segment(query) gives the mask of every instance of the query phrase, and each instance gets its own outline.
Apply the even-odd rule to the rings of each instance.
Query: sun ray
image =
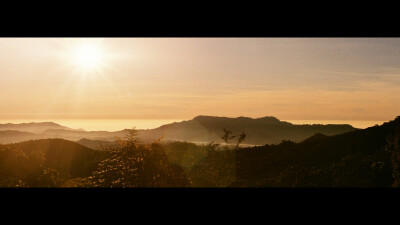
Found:
[[[42,113],[49,113],[64,95],[72,91],[71,96],[74,100],[73,109],[77,110],[81,107],[84,92],[87,85],[95,83],[98,81],[110,88],[117,90],[114,85],[108,74],[115,72],[117,70],[112,66],[112,62],[116,55],[109,52],[103,40],[99,38],[91,38],[87,39],[56,39],[54,43],[62,48],[59,55],[64,63],[52,71],[50,72],[56,76],[61,72],[69,71],[69,76],[66,77],[64,83],[52,97],[48,100],[47,105],[42,111]]]

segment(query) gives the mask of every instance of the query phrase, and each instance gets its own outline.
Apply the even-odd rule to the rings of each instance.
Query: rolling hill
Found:
[[[35,139],[39,139],[40,137],[40,135],[28,132],[21,131],[15,130],[1,130],[0,133],[0,143],[14,143],[28,140]]]
[[[4,124],[0,124],[0,131],[9,130],[15,130],[33,133],[41,133],[49,129],[58,129],[71,130],[70,128],[51,122],[45,122],[37,123],[31,122],[33,123],[28,123],[14,124],[10,123]]]
[[[77,177],[84,177],[89,175],[95,168],[100,160],[104,158],[107,154],[100,151],[93,150],[71,141],[60,139],[43,139],[39,140],[35,140],[6,145],[15,150],[23,152],[29,155],[42,155],[44,158],[44,166],[57,170],[64,177],[72,178]]]
[[[327,137],[318,134],[300,143],[283,142],[278,145],[267,145],[241,149],[235,154],[236,160],[236,182],[231,186],[270,187],[388,187],[398,185],[399,180],[396,176],[399,172],[397,168],[400,162],[398,141],[400,140],[400,117],[380,126],[376,126],[365,129]],[[397,147],[389,147],[397,145]]]
[[[169,163],[183,167],[187,175],[192,181],[192,187],[202,187],[228,186],[235,187],[396,187],[400,186],[400,149],[399,145],[400,137],[400,116],[394,120],[378,126],[363,129],[359,129],[340,134],[328,136],[320,133],[311,136],[298,143],[286,140],[278,144],[269,144],[251,147],[243,147],[235,151],[210,150],[209,146],[183,142],[167,142],[163,144]],[[109,157],[109,152],[93,150],[71,141],[59,139],[44,139],[4,145],[15,151],[12,155],[4,146],[0,146],[5,150],[0,151],[0,175],[3,176],[2,181],[7,184],[12,176],[16,177],[12,184],[18,185],[19,174],[29,174],[30,170],[25,168],[25,164],[29,165],[29,160],[43,156],[43,165],[47,168],[57,170],[64,180],[86,177],[90,175],[102,159]],[[23,161],[24,155],[30,156],[28,161]],[[81,140],[81,142],[92,142],[89,140]],[[26,168],[38,168],[36,165]],[[182,123],[174,123],[182,127]],[[276,120],[274,124],[281,124]]]
[[[98,150],[104,150],[108,147],[110,146],[114,146],[119,145],[115,142],[107,141],[97,140],[93,140],[84,138],[75,142],[83,146],[87,147],[91,149]]]
[[[281,121],[274,117],[265,117],[254,119],[246,117],[230,118],[224,117],[202,116],[198,116],[191,120],[167,124],[155,129],[143,130],[138,130],[138,137],[145,142],[151,142],[160,138],[166,141],[184,141],[196,143],[222,142],[221,138],[224,129],[232,130],[235,135],[245,131],[247,137],[243,144],[256,145],[273,144],[280,143],[283,139],[299,142],[305,140],[316,133],[320,133],[324,135],[334,135],[356,130],[357,129],[349,125],[295,125],[287,122]],[[123,137],[130,131],[126,129],[114,132],[100,131],[91,131],[75,130],[51,124],[57,128],[44,129],[43,124],[39,124],[42,132],[26,135],[25,140],[21,134],[16,135],[19,141],[35,139],[56,138],[60,138],[75,141],[86,139],[104,141],[114,141],[116,136]],[[16,138],[11,135],[3,136],[0,133],[0,140],[4,143],[9,143]]]
[[[260,145],[267,144],[279,143],[284,139],[298,142],[310,137],[316,133],[320,133],[324,135],[334,135],[356,130],[357,129],[349,125],[295,125],[287,122],[281,121],[274,117],[266,117],[255,119],[244,117],[233,118],[204,116],[198,116],[191,120],[164,125],[155,129],[139,132],[140,136],[148,139],[158,137],[164,137],[165,140],[175,140],[193,142],[203,142],[208,143],[212,141],[221,142],[221,138],[224,129],[232,130],[235,135],[244,132],[247,134],[244,144]]]

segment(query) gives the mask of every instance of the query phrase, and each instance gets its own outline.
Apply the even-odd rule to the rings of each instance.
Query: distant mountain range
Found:
[[[23,141],[36,139],[40,139],[41,137],[40,135],[28,132],[21,131],[15,130],[3,130],[1,131],[0,132],[0,143],[4,143],[2,144],[9,143],[14,143]]]
[[[357,129],[348,124],[340,125],[295,125],[285,121],[281,121],[274,117],[265,117],[254,119],[246,117],[230,118],[225,117],[203,116],[198,116],[191,120],[173,123],[164,125],[158,128],[146,130],[138,130],[138,138],[145,142],[150,142],[163,137],[163,141],[185,141],[197,143],[222,142],[223,129],[231,130],[235,135],[243,132],[247,135],[244,144],[257,145],[280,143],[283,140],[291,140],[297,142],[302,141],[317,133],[324,135],[333,135],[340,134],[356,130]],[[27,123],[23,124],[0,124],[0,142],[5,143],[17,142],[34,139],[55,138],[60,138],[73,141],[78,141],[82,139],[105,141],[114,141],[116,136],[123,137],[128,133],[128,129],[114,132],[102,131],[90,131],[76,130],[54,123]]]
[[[223,162],[226,156],[225,151],[219,151],[209,154],[206,146],[202,146],[184,142],[171,142],[164,145],[169,161],[185,168],[195,187],[203,186],[210,187],[215,187],[214,180],[222,178],[228,174],[235,174],[234,182],[225,184],[232,187],[400,187],[399,164],[400,117],[379,126],[375,126],[364,129],[359,129],[335,135],[328,133],[349,125],[326,126],[318,125],[295,125],[280,121],[275,118],[262,118],[258,119],[244,118],[198,117],[192,120],[165,125],[147,132],[161,132],[170,135],[173,130],[177,136],[188,127],[194,128],[199,127],[206,131],[194,134],[198,135],[215,130],[217,136],[219,128],[232,124],[226,128],[238,132],[242,130],[252,135],[250,127],[255,127],[265,135],[270,133],[292,129],[297,131],[308,130],[313,133],[317,127],[326,132],[317,132],[303,139],[297,143],[281,140],[279,144],[269,144],[258,146],[241,148],[229,154],[235,154],[234,161]],[[26,155],[33,156],[43,155],[44,159],[43,164],[47,167],[57,170],[65,180],[90,176],[101,160],[107,158],[110,153],[106,151],[97,151],[83,145],[111,144],[114,142],[82,139],[75,142],[59,139],[43,139],[5,145],[17,151],[15,155],[6,150],[0,151],[0,172],[19,175],[22,166],[11,162]],[[7,132],[11,135],[23,135],[27,132],[17,131],[0,131]],[[233,163],[234,173],[225,173],[224,170],[230,170],[229,163]],[[100,134],[114,134],[115,132],[100,132]],[[82,132],[78,134],[91,134],[91,132]],[[180,137],[189,138],[189,135]],[[19,150],[23,155],[18,155]]]
[[[153,130],[141,131],[141,135],[146,139],[150,137],[164,137],[165,140],[177,140],[193,142],[209,142],[213,141],[218,142],[222,142],[223,129],[231,130],[235,134],[239,134],[243,132],[247,135],[244,143],[247,144],[261,145],[265,144],[280,143],[283,139],[295,141],[296,142],[301,141],[317,133],[328,135],[334,135],[356,130],[352,125],[295,125],[287,122],[281,121],[274,117],[265,117],[254,119],[246,117],[230,118],[224,117],[198,116],[191,120],[164,125]]]
[[[49,129],[58,129],[71,130],[73,129],[51,122],[45,122],[37,123],[31,122],[33,123],[28,123],[14,124],[10,123],[4,124],[0,124],[0,131],[11,130],[15,130],[28,132],[33,133],[41,133]]]
[[[84,138],[75,142],[77,143],[88,148],[96,150],[107,150],[107,147],[117,146],[118,144],[117,142],[113,141],[114,142],[108,141],[96,140],[92,140]]]

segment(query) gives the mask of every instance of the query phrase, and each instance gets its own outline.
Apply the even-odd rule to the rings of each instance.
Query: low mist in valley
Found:
[[[199,188],[396,188],[400,186],[400,38],[212,38],[0,38],[0,188],[7,188]]]
[[[15,129],[0,131],[0,137],[3,143],[0,147],[0,187],[7,187],[394,187],[398,187],[397,162],[400,118],[365,129],[358,129],[348,125],[296,125],[281,121],[274,117],[266,117],[255,119],[244,117],[235,118],[199,116],[191,120],[167,124],[155,129],[145,130],[128,129],[116,132],[99,131],[93,132],[72,129],[53,123],[0,124],[1,129]]]

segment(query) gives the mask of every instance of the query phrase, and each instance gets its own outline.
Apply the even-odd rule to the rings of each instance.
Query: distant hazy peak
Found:
[[[87,141],[91,141],[91,139],[83,138],[77,141],[75,142]]]
[[[46,125],[60,125],[53,122],[29,122],[27,123],[9,123],[1,124],[0,122],[0,125],[35,125],[33,124],[41,125],[39,124]]]
[[[273,121],[278,122],[283,122],[281,121],[275,117],[271,116],[264,116],[266,117],[256,118],[259,120]]]
[[[54,129],[71,130],[70,128],[63,126],[53,122],[30,122],[28,123],[15,123],[17,124],[10,123],[4,124],[0,124],[0,130],[16,130],[28,132],[37,133],[41,133],[49,129]]]
[[[232,117],[226,117],[212,116],[201,115],[194,117],[193,120],[206,119],[238,119],[255,120],[274,120],[279,122],[280,120],[275,117],[271,116],[267,116],[258,118],[254,118],[246,117],[242,116],[234,118]]]
[[[207,119],[210,118],[226,118],[228,117],[224,117],[212,116],[200,115],[193,118],[193,120]]]
[[[314,135],[304,140],[303,143],[308,142],[316,141],[319,140],[324,139],[328,137],[330,137],[321,133],[315,133]]]
[[[29,132],[24,131],[14,130],[0,130],[0,134],[34,134]]]
[[[290,124],[290,123],[282,121],[281,121],[275,117],[271,116],[267,116],[258,118],[254,118],[246,117],[242,116],[234,118],[227,117],[209,116],[200,115],[193,118],[193,121],[220,121],[233,122],[238,121],[251,123],[256,123],[258,122],[272,124]]]

